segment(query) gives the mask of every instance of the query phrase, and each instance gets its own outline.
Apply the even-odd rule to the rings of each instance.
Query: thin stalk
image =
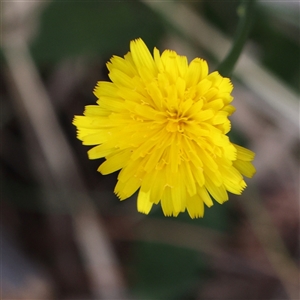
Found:
[[[217,69],[221,75],[226,77],[230,77],[233,71],[235,65],[238,60],[249,35],[253,19],[255,8],[254,10],[255,4],[255,0],[241,0],[240,12],[242,15],[239,22],[235,40],[232,47],[230,51],[223,61],[220,64]]]

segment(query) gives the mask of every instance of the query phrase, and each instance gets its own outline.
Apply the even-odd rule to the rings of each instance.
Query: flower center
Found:
[[[177,112],[169,112],[168,110],[167,115],[168,113],[167,121],[167,125],[166,127],[167,131],[172,132],[178,132],[183,133],[184,131],[184,126],[187,120],[187,118],[182,116]]]

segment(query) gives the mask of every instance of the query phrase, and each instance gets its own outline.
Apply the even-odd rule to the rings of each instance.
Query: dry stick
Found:
[[[92,201],[89,197],[78,170],[71,150],[62,132],[53,107],[45,89],[44,88],[35,65],[30,55],[26,41],[21,37],[14,36],[10,39],[7,35],[3,40],[3,51],[12,81],[17,90],[20,97],[15,99],[17,106],[21,106],[26,113],[26,121],[31,124],[35,135],[40,145],[52,178],[55,182],[56,186],[60,191],[67,188],[71,190],[74,187],[84,195],[84,200],[75,204],[79,206],[76,210],[74,205],[69,198],[61,197],[67,201],[68,208],[72,217],[74,233],[78,247],[85,261],[85,267],[90,278],[92,291],[94,295],[97,299],[123,299],[125,288],[124,284],[112,246],[108,238],[105,230],[99,219]]]

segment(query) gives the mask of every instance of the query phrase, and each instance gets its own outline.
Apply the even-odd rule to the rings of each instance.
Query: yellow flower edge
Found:
[[[203,217],[205,204],[208,208],[213,205],[212,196],[219,204],[228,200],[228,192],[240,195],[246,186],[243,176],[252,177],[256,170],[252,163],[255,153],[231,142],[226,134],[230,131],[231,124],[228,118],[236,109],[231,104],[233,98],[231,94],[233,86],[230,80],[221,76],[218,72],[209,73],[207,62],[199,57],[188,63],[187,57],[178,55],[175,51],[166,50],[161,54],[155,47],[152,56],[143,40],[139,38],[130,42],[130,51],[123,57],[113,56],[107,64],[111,82],[99,81],[94,90],[94,95],[98,98],[97,105],[85,106],[84,116],[74,116],[73,124],[77,127],[77,137],[86,146],[94,145],[88,152],[89,159],[106,158],[97,170],[103,174],[108,174],[120,170],[114,192],[122,200],[129,198],[138,190],[137,211],[148,214],[154,204],[160,203],[165,216],[177,216],[181,212],[187,211],[191,218]]]

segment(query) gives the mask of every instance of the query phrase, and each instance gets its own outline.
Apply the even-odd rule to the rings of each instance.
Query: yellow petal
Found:
[[[108,140],[107,130],[98,130],[94,131],[94,130],[89,132],[85,131],[80,131],[78,134],[78,138],[82,140],[84,142],[81,144],[86,145],[96,145],[104,143]]]
[[[240,173],[249,178],[253,177],[253,176],[256,172],[256,170],[252,163],[248,161],[238,160],[237,160],[233,162],[233,165]]]
[[[204,204],[201,198],[197,194],[191,197],[187,197],[187,210],[189,214],[192,219],[196,218],[203,217],[204,213]]]
[[[241,146],[234,144],[233,144],[234,146],[237,150],[237,159],[239,160],[248,161],[252,161],[254,159],[255,153],[252,151]]]
[[[140,180],[136,178],[133,177],[128,180],[129,181],[123,182],[119,180],[118,181],[115,187],[114,192],[120,199],[120,200],[124,200],[128,198],[134,194],[138,189],[140,186]]]
[[[225,188],[223,184],[221,186],[217,186],[213,184],[213,183],[209,177],[206,177],[205,186],[214,199],[221,204],[226,201],[228,200],[228,195]]]
[[[134,89],[135,88],[134,83],[131,77],[119,70],[120,69],[118,69],[113,68],[109,74],[109,77],[114,84],[119,87],[126,87]]]
[[[137,204],[137,210],[142,213],[147,214],[149,213],[152,207],[153,203],[149,201],[150,197],[150,192],[147,192],[139,191],[138,195]]]
[[[130,42],[130,47],[132,58],[139,73],[141,69],[147,69],[152,76],[153,78],[156,74],[156,67],[152,56],[142,39],[140,39],[140,38]]]
[[[150,201],[156,204],[158,204],[162,197],[164,191],[165,183],[165,174],[162,172],[156,170],[151,174],[153,175],[152,180],[153,183],[151,189],[150,197]],[[155,178],[155,182],[154,180]]]
[[[102,96],[107,96],[112,97],[116,96],[116,94],[118,90],[116,86],[111,82],[102,81],[98,81],[96,86],[94,89],[94,95],[98,98],[100,98]]]
[[[130,150],[126,150],[124,151],[118,152],[112,155],[109,155],[106,160],[106,161],[102,163],[98,169],[99,172],[104,175],[112,173],[122,168],[127,164],[129,160],[131,155],[131,151]]]
[[[189,195],[192,196],[196,194],[197,192],[195,179],[191,171],[191,169],[190,164],[186,163],[182,163],[180,166],[179,171],[180,172],[184,175],[182,176],[184,181]]]
[[[200,198],[205,204],[206,206],[211,207],[213,204],[213,202],[209,194],[208,195],[207,189],[203,186],[204,187],[199,187],[197,191]]]
[[[113,56],[111,59],[109,64],[108,65],[109,72],[110,71],[114,68],[118,69],[129,76],[129,77],[133,77],[136,75],[138,75],[138,73],[133,63],[129,62],[131,61],[127,58],[125,59],[118,56]]]
[[[174,214],[173,203],[172,199],[171,188],[170,187],[166,187],[162,195],[161,202],[162,209],[165,216],[171,216]],[[175,214],[176,216],[179,212],[176,214]]]
[[[88,155],[89,159],[96,159],[104,157],[112,153],[113,148],[112,150],[110,147],[105,147],[104,145],[106,144],[102,144],[94,147],[88,151]]]
[[[207,76],[208,71],[208,67],[207,62],[199,58],[194,58],[189,65],[185,78],[187,87],[194,86],[198,84],[201,80]]]

